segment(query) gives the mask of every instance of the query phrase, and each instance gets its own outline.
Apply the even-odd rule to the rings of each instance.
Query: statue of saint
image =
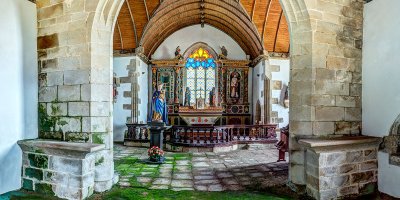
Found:
[[[219,56],[220,59],[227,59],[228,52],[226,48],[224,47],[226,46],[219,47],[221,48],[221,54]]]
[[[181,52],[180,46],[177,46],[175,52],[175,59],[182,59],[183,57],[180,52]]]
[[[149,121],[152,122],[163,122],[167,124],[168,124],[168,113],[167,106],[165,98],[165,91],[161,88],[163,88],[163,84],[160,84],[157,89],[153,94],[151,107],[151,111],[149,117]]]
[[[191,96],[191,92],[189,87],[186,87],[185,95],[185,99],[184,106],[190,106]]]
[[[212,107],[216,106],[216,97],[215,88],[214,86],[210,92],[209,98],[211,99],[209,99],[210,103],[210,107]]]
[[[231,89],[230,93],[230,97],[233,98],[239,98],[239,87],[240,85],[239,80],[240,78],[238,73],[236,72],[234,72],[231,76],[230,91]]]

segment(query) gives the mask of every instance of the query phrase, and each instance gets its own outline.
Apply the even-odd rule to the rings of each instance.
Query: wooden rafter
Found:
[[[263,43],[264,43],[265,31],[266,26],[270,10],[271,6],[273,0],[269,0],[267,7],[267,10],[265,15],[264,22],[262,30],[261,38]]]
[[[254,0],[253,3],[251,14],[251,20],[253,21],[254,14],[255,10],[256,2],[258,0]]]
[[[273,50],[275,53],[277,38],[278,38],[278,34],[280,26],[283,13],[283,10],[281,10],[281,11],[278,22],[276,31],[275,36]]]
[[[132,22],[135,36],[135,43],[137,47],[138,45],[138,39],[136,26],[132,12],[130,5],[128,0],[125,0],[127,4],[129,12]]]
[[[119,34],[121,45],[121,49],[124,49],[122,35],[120,28],[120,26],[118,20],[116,21],[117,29]]]
[[[144,1],[145,11],[146,9],[147,20],[150,21],[150,19],[147,5],[146,0],[142,0]]]
[[[260,49],[272,52],[287,53],[290,49],[288,28],[278,0],[240,0],[240,2],[231,0],[205,0],[204,23],[212,26],[224,32],[235,40],[247,54],[252,56],[259,55]],[[179,20],[185,20],[186,27],[188,26],[201,23],[201,19],[193,16],[198,15],[200,7],[198,3],[202,0],[143,0],[143,6],[141,0],[124,0],[123,11],[118,17],[118,21],[115,28],[114,37],[116,44],[115,49],[130,49],[143,45],[146,54],[156,50],[158,46],[171,34],[176,31],[176,28],[185,28],[179,25]],[[192,13],[192,21],[185,13]],[[169,29],[164,29],[167,25],[162,23],[170,23]],[[162,22],[154,25],[153,20],[160,21]],[[121,46],[118,45],[121,40]],[[193,14],[197,10],[197,14]]]

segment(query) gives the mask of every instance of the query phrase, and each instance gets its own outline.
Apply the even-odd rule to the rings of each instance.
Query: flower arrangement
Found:
[[[158,146],[154,146],[149,149],[148,150],[148,154],[150,161],[157,162],[162,162],[164,158],[164,153],[162,149],[161,150]]]

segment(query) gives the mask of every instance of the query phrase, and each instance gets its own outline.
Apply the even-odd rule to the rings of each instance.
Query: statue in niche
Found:
[[[184,106],[190,106],[191,96],[191,92],[189,87],[186,87],[185,95],[185,99]]]
[[[234,71],[230,76],[230,97],[233,98],[239,98],[240,96],[240,76],[238,72]]]
[[[221,54],[219,54],[219,58],[222,59],[227,59],[228,52],[226,48],[224,47],[226,46],[219,47],[221,48]]]
[[[177,46],[175,52],[175,59],[182,59],[183,57],[180,52],[181,52],[180,46]]]
[[[210,107],[212,107],[216,106],[216,95],[215,88],[214,86],[210,92],[209,97],[210,98],[209,101]]]
[[[166,101],[165,96],[165,92],[163,89],[163,84],[160,84],[156,90],[153,94],[152,98],[151,111],[149,117],[149,121],[152,122],[163,122],[166,124],[168,124],[168,113]]]

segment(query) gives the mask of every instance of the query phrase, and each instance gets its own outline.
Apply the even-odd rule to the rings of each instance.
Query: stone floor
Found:
[[[283,184],[287,181],[288,167],[288,162],[276,162],[278,158],[278,151],[274,148],[260,148],[258,147],[226,153],[212,153],[208,152],[198,153],[179,153],[165,152],[166,162],[163,164],[146,164],[147,157],[147,148],[129,147],[119,145],[115,145],[114,150],[115,168],[120,174],[120,180],[119,185],[122,187],[140,187],[152,189],[171,189],[176,191],[187,190],[210,191],[241,190],[263,188]]]

